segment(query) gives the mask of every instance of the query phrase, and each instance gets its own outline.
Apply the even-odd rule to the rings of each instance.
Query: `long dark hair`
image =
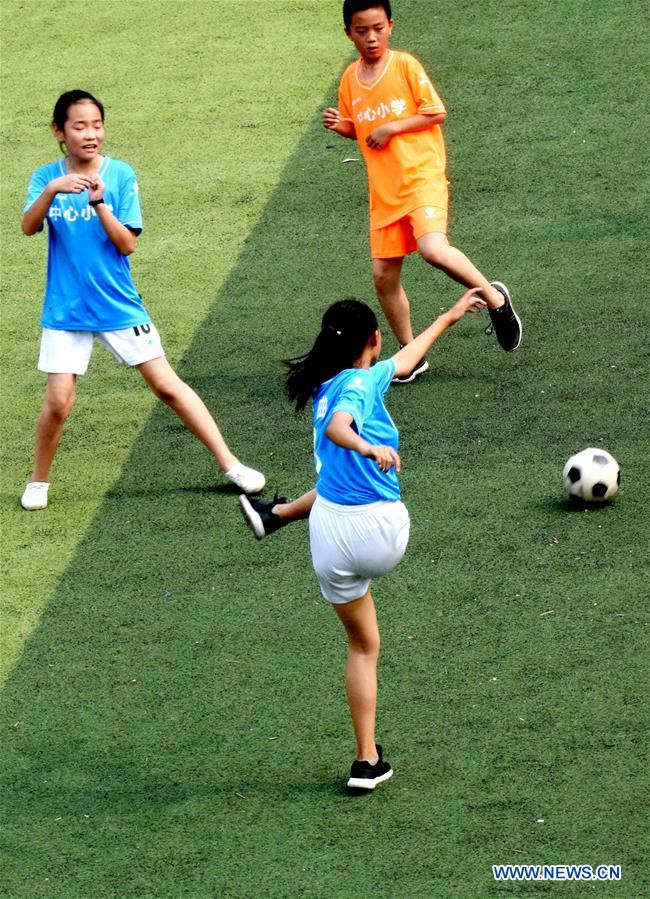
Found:
[[[321,330],[309,352],[299,357],[283,360],[288,370],[285,383],[285,389],[291,401],[296,403],[296,410],[301,410],[313,396],[320,385],[343,370],[352,367],[363,351],[370,337],[379,328],[375,314],[365,303],[354,299],[346,299],[332,304],[323,315]]]

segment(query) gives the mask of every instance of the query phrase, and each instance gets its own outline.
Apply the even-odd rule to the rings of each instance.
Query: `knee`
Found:
[[[437,247],[430,247],[420,250],[420,253],[423,259],[429,264],[435,267],[440,267],[444,264],[445,254],[445,248],[436,246]]]
[[[356,636],[350,639],[350,650],[367,657],[377,659],[380,651],[380,639],[379,632],[371,635]]]
[[[72,393],[59,393],[48,395],[45,404],[45,410],[48,416],[55,421],[60,422],[65,422],[70,413],[75,401],[75,395],[73,391]]]
[[[450,250],[453,253],[453,248],[449,243],[445,235],[439,234],[434,236],[428,235],[418,243],[418,247],[420,254],[424,260],[432,266],[442,268],[448,263]]]
[[[373,279],[376,291],[379,297],[381,297],[391,291],[395,285],[395,279],[393,274],[382,268],[377,268],[373,270]]]
[[[164,377],[149,383],[151,389],[158,399],[169,406],[174,406],[178,399],[184,383],[176,376],[172,377]]]

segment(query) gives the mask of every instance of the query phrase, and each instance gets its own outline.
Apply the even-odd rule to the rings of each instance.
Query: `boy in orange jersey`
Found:
[[[345,32],[362,56],[344,71],[339,88],[339,107],[323,110],[324,127],[342,136],[357,140],[367,165],[370,205],[370,242],[373,278],[381,307],[400,345],[413,341],[408,300],[400,280],[404,256],[417,250],[427,262],[467,287],[481,287],[499,344],[507,352],[517,348],[521,340],[521,323],[514,309],[506,286],[497,280],[490,283],[464,254],[447,241],[447,205],[446,154],[441,128],[447,113],[421,64],[412,55],[388,49],[393,23],[389,0],[344,0],[343,9]],[[429,368],[426,359],[421,359],[410,374],[396,380],[405,384]]]

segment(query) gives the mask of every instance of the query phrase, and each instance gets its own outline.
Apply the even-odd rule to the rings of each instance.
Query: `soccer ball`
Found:
[[[565,487],[572,498],[594,503],[602,503],[612,498],[618,490],[620,482],[620,471],[618,463],[611,454],[604,450],[596,448],[587,448],[569,458],[564,467],[563,474]]]

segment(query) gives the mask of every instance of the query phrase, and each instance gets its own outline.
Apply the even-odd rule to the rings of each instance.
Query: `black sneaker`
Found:
[[[355,760],[351,767],[350,777],[347,782],[347,790],[350,795],[365,795],[374,789],[376,785],[392,777],[393,771],[389,763],[382,758],[382,747],[377,744],[376,748],[378,756],[377,762],[372,766],[368,760]]]
[[[522,330],[521,321],[514,310],[507,287],[502,282],[494,281],[490,284],[504,296],[505,304],[497,309],[488,309],[492,323],[485,332],[490,333],[495,332],[499,345],[507,352],[515,350],[520,344],[522,336]]]
[[[393,384],[404,384],[412,382],[419,375],[427,371],[429,367],[426,359],[422,358],[411,371],[409,374],[401,377],[394,377],[392,381]],[[405,345],[400,344],[400,349],[404,348]]]
[[[240,507],[247,523],[258,540],[274,532],[289,523],[272,512],[273,507],[279,503],[286,503],[286,499],[275,496],[272,501],[255,500],[242,493],[239,498]]]

